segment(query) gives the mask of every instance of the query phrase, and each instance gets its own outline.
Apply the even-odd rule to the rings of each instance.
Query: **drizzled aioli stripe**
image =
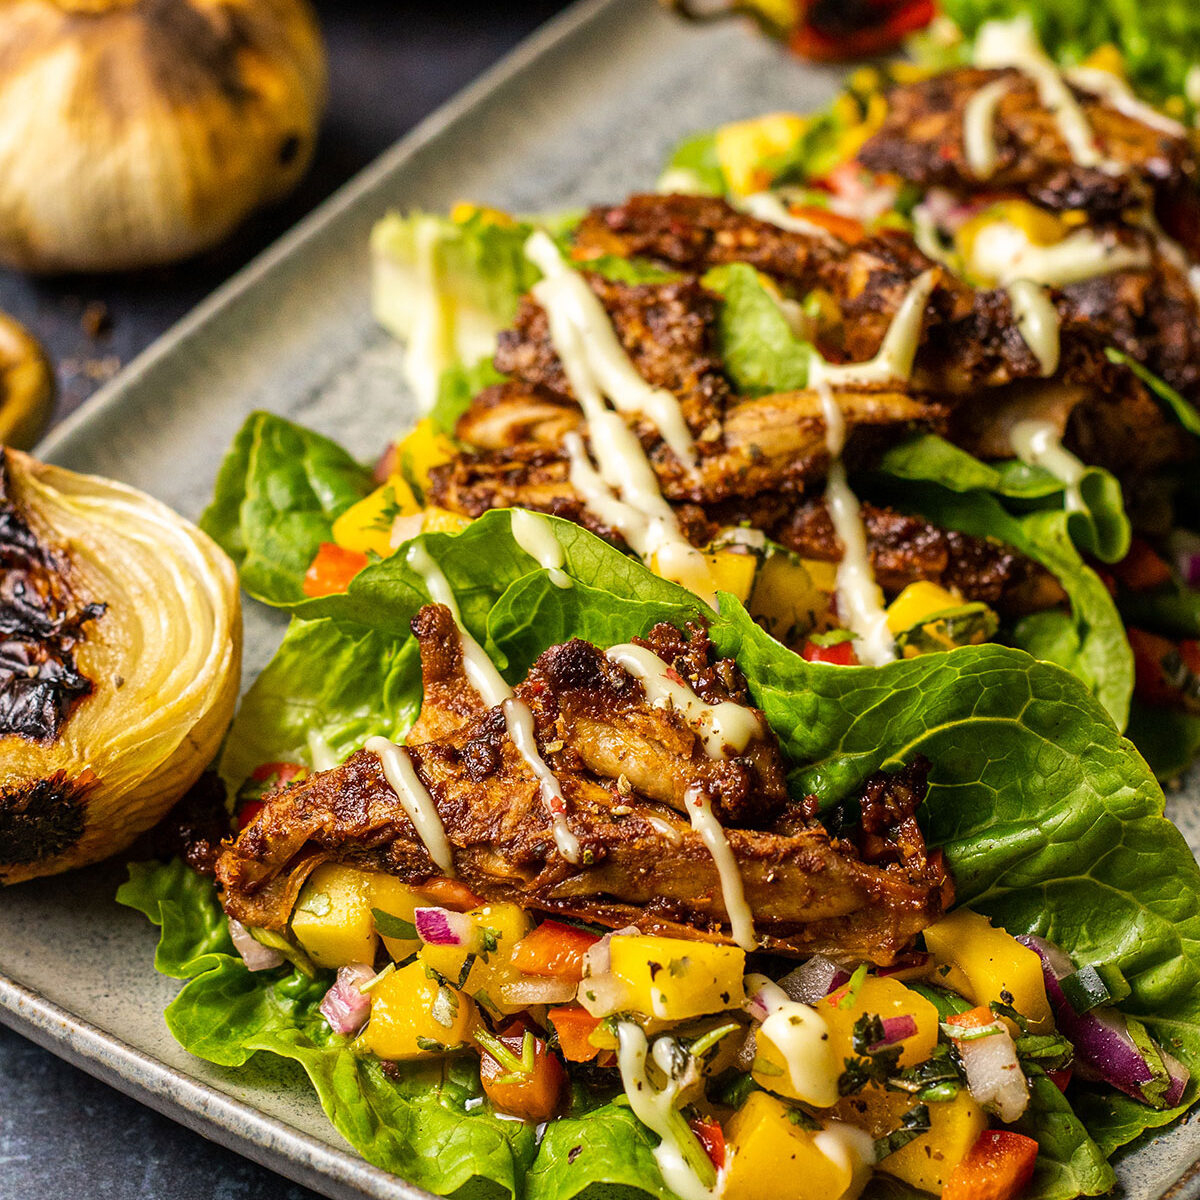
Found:
[[[508,735],[536,778],[542,798],[551,818],[554,837],[559,853],[569,862],[576,865],[582,856],[578,839],[570,830],[565,817],[567,805],[558,780],[540,754],[535,738],[532,712],[525,703],[517,698],[483,649],[463,625],[454,594],[443,573],[422,545],[418,543],[409,548],[406,558],[407,563],[423,580],[432,599],[448,608],[458,629],[462,648],[464,668],[470,683],[488,706],[502,708]]]
[[[684,539],[673,509],[664,498],[651,465],[639,441],[619,413],[607,408],[606,395],[620,411],[638,411],[651,419],[675,454],[689,469],[694,464],[694,447],[675,396],[643,382],[617,339],[605,310],[580,274],[569,267],[550,238],[539,230],[528,239],[524,252],[545,275],[532,290],[546,314],[552,343],[574,394],[583,410],[596,466],[591,461],[578,434],[567,435],[562,442],[569,458],[571,482],[589,510],[622,535],[638,556],[653,565],[664,576],[688,587],[709,605],[715,608],[715,588],[704,556]]]

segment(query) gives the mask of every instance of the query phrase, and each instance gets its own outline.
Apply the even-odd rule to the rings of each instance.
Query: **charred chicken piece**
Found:
[[[861,147],[857,160],[868,169],[895,175],[923,187],[941,186],[959,193],[1017,190],[1045,207],[1056,210],[1085,210],[1093,216],[1112,219],[1139,201],[1147,187],[1173,188],[1195,175],[1195,164],[1185,138],[1146,125],[1081,88],[1073,88],[1102,156],[1120,167],[1116,172],[1077,163],[1054,115],[1041,101],[1034,79],[1014,69],[986,70],[964,66],[896,87],[888,95],[888,113],[880,130]],[[982,178],[976,175],[967,160],[965,136],[967,105],[980,89],[999,79],[1008,84],[996,108],[994,126],[997,155],[996,169]]]
[[[516,693],[533,711],[537,743],[567,797],[567,820],[584,851],[577,865],[561,857],[534,775],[507,735],[502,709],[484,711],[431,742],[409,745],[413,765],[436,803],[461,880],[487,901],[512,901],[541,912],[571,915],[607,925],[721,941],[730,938],[720,880],[710,850],[674,804],[690,782],[701,781],[728,823],[726,831],[763,944],[777,952],[800,955],[830,950],[890,963],[949,905],[953,890],[939,853],[927,853],[911,815],[924,791],[906,782],[886,820],[862,827],[869,860],[852,841],[835,838],[786,797],[778,745],[759,715],[763,734],[740,754],[712,760],[679,712],[649,702],[644,686],[588,643],[572,641],[545,651]],[[358,752],[345,763],[268,797],[264,810],[223,853],[217,867],[227,912],[247,924],[282,930],[305,878],[321,861],[338,860],[387,871],[417,886],[438,871],[372,753]],[[715,658],[703,632],[656,628],[645,641],[679,677],[712,702],[744,703],[744,685],[734,663]],[[451,715],[422,712],[423,727],[450,730],[466,709],[453,695],[461,670],[444,635],[445,617],[426,609],[415,621],[427,677],[446,685],[426,698],[426,707],[451,706]]]

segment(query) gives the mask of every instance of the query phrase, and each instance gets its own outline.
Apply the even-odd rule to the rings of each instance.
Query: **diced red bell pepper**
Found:
[[[1007,1130],[987,1130],[980,1137],[966,1156],[953,1170],[942,1192],[942,1200],[1017,1200],[1027,1186],[1033,1173],[1038,1150],[1037,1141]]]
[[[591,1035],[601,1023],[601,1019],[591,1015],[579,1003],[550,1008],[548,1018],[558,1035],[560,1048],[565,1059],[570,1062],[587,1062],[597,1057],[601,1052],[599,1048],[591,1044]]]
[[[1069,1066],[1061,1070],[1046,1072],[1047,1076],[1053,1084],[1057,1087],[1059,1091],[1065,1093],[1073,1074],[1073,1068]]]
[[[513,951],[512,964],[515,968],[525,974],[579,981],[583,978],[583,962],[585,953],[600,940],[598,935],[552,920],[546,920],[518,943]]]
[[[1134,658],[1135,676],[1135,695],[1152,706],[1187,709],[1193,711],[1200,709],[1200,685],[1196,682],[1200,672],[1200,643],[1190,639],[1179,642],[1132,627],[1126,631]]]
[[[544,1040],[533,1035],[520,1023],[511,1023],[494,1035],[515,1059],[521,1059],[527,1034],[533,1050],[529,1071],[513,1071],[510,1064],[501,1063],[486,1049],[481,1050],[480,1075],[485,1094],[499,1110],[532,1122],[546,1121],[555,1116],[567,1078],[563,1065]]]
[[[323,542],[305,574],[302,589],[306,597],[316,598],[345,592],[351,581],[368,563],[368,555],[359,551],[349,550],[330,542]]]
[[[847,640],[831,645],[820,645],[811,640],[806,641],[802,653],[802,657],[809,662],[839,665],[857,665],[858,661],[852,640]]]
[[[265,808],[264,802],[260,800],[250,800],[243,804],[237,812],[237,827],[239,832],[243,830],[254,821]]]
[[[307,774],[307,768],[302,764],[276,761],[261,764],[252,771],[251,778],[256,782],[263,783],[270,782],[276,787],[281,787]]]
[[[687,1122],[714,1166],[719,1171],[724,1167],[726,1160],[726,1143],[722,1127],[714,1118],[693,1118]]]
[[[877,55],[895,47],[908,35],[928,25],[935,13],[934,0],[876,0],[872,3],[848,6],[836,0],[808,0],[803,6],[801,21],[789,37],[790,48],[800,56],[821,61],[838,61]],[[854,22],[846,18],[847,11],[860,14]]]
[[[962,1029],[966,1031],[985,1027],[996,1023],[996,1017],[988,1006],[979,1006],[957,1014],[953,1014],[947,1017],[945,1023]]]

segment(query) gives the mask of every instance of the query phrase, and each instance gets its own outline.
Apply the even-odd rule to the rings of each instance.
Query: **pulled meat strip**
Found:
[[[729,825],[725,830],[765,947],[786,954],[837,952],[891,963],[952,901],[952,887],[939,853],[927,853],[911,815],[925,792],[918,779],[871,782],[866,812],[887,814],[863,823],[864,854],[854,842],[833,837],[786,796],[779,747],[759,714],[763,736],[730,758],[711,759],[679,713],[649,702],[642,684],[588,643],[576,640],[546,650],[516,693],[532,709],[539,750],[558,778],[567,802],[566,818],[583,851],[579,865],[562,858],[535,777],[507,735],[502,709],[475,711],[456,694],[466,687],[458,641],[448,636],[450,613],[430,605],[415,620],[427,690],[420,723],[408,741],[414,767],[436,803],[461,880],[487,901],[512,901],[538,911],[575,916],[611,926],[724,941],[730,940],[721,884],[711,853],[680,810],[687,787],[700,784]],[[372,753],[358,752],[342,765],[269,796],[262,812],[223,853],[216,868],[228,914],[250,925],[283,929],[305,878],[320,862],[335,860],[390,872],[418,887],[438,871]],[[746,703],[744,682],[732,661],[715,659],[703,630],[658,626],[644,641],[706,700]],[[881,787],[892,797],[889,808],[876,795]],[[442,733],[432,742],[419,739],[434,728]]]
[[[1103,157],[1120,165],[1119,172],[1078,164],[1063,137],[1055,114],[1042,104],[1034,79],[1014,69],[992,70],[964,66],[893,88],[888,95],[888,111],[882,127],[862,146],[857,160],[870,170],[888,173],[925,187],[940,186],[962,193],[1017,190],[1045,207],[1057,210],[1083,210],[1102,218],[1115,217],[1138,202],[1147,186],[1177,187],[1181,180],[1195,176],[1195,166],[1186,139],[1154,128],[1121,112],[1081,88],[1073,88]],[[976,175],[966,160],[964,118],[967,105],[979,89],[1000,78],[1008,85],[997,106],[994,124],[997,158],[996,169],[983,179]]]

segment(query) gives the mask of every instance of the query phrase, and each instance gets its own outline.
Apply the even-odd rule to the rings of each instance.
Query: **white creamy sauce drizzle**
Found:
[[[752,975],[746,979],[747,992],[754,995],[766,1007],[768,1014],[761,1027],[762,1034],[784,1058],[793,1090],[807,1102],[820,1107],[830,1107],[838,1101],[837,1082],[841,1067],[831,1051],[828,1024],[815,1008],[789,998],[783,990],[764,976]]]
[[[985,179],[991,176],[996,169],[998,154],[995,131],[996,114],[1000,101],[1011,85],[1009,79],[1001,78],[988,83],[976,91],[965,107],[963,131],[965,159],[975,178]]]
[[[891,322],[881,345],[875,356],[865,362],[831,365],[814,352],[809,367],[809,387],[819,388],[821,384],[868,384],[906,381],[910,378],[923,324],[926,305],[936,283],[937,271],[931,268],[914,280]]]
[[[669,665],[648,649],[631,643],[615,645],[606,652],[607,657],[641,682],[651,704],[670,705],[699,736],[707,756],[713,759],[725,759],[742,752],[751,741],[762,736],[762,724],[753,710],[730,700],[713,705],[704,701],[685,683],[669,676]]]
[[[1062,482],[1065,490],[1065,506],[1068,511],[1078,511],[1086,508],[1079,488],[1087,468],[1079,459],[1062,445],[1057,428],[1049,421],[1028,419],[1016,422],[1010,433],[1010,443],[1014,452],[1021,461],[1029,465],[1043,468]]]
[[[1020,279],[1011,282],[1006,288],[1016,319],[1019,332],[1039,363],[1042,376],[1049,377],[1057,372],[1060,356],[1060,320],[1058,312],[1044,287],[1030,280]]]
[[[1081,166],[1113,171],[1122,169],[1103,157],[1097,146],[1093,132],[1084,112],[1059,70],[1040,45],[1028,14],[1023,14],[1008,21],[990,20],[982,25],[977,36],[973,56],[974,66],[986,69],[1016,68],[1031,78],[1036,85],[1041,102],[1054,116],[1060,132],[1074,161]]]
[[[562,441],[570,462],[570,481],[591,513],[619,532],[641,559],[652,562],[660,574],[689,588],[713,608],[716,604],[715,588],[704,556],[683,537],[674,511],[664,498],[651,465],[637,437],[619,414],[606,407],[606,394],[620,408],[617,397],[631,373],[641,394],[661,392],[644,383],[617,342],[606,313],[581,276],[566,266],[553,243],[540,231],[526,242],[526,253],[546,275],[532,290],[547,315],[551,339],[573,391],[584,412],[592,449],[599,469],[593,466],[579,434],[567,434]],[[688,444],[680,447],[689,466],[694,459],[693,447],[675,398],[663,392],[675,412],[651,411],[640,403],[629,405],[653,419],[668,444],[671,440],[661,421],[678,424]],[[604,331],[625,364],[617,369],[602,353],[598,359],[595,347],[604,342]],[[599,312],[589,312],[583,296]]]
[[[538,780],[543,800],[552,815],[556,844],[563,857],[569,862],[579,863],[581,855],[579,840],[570,832],[565,819],[567,804],[558,780],[542,757],[537,746],[532,712],[525,703],[510,697],[502,706],[509,735]]]
[[[824,241],[836,241],[833,235],[821,225],[797,216],[790,211],[779,196],[771,192],[765,191],[751,194],[742,198],[739,205],[743,211],[759,220],[772,224],[787,231],[818,238]]]
[[[755,951],[758,945],[752,912],[745,898],[743,881],[723,827],[713,813],[710,798],[700,787],[692,786],[685,793],[685,805],[693,828],[700,836],[713,858],[720,880],[723,900],[734,941],[747,952]]]
[[[825,494],[826,503],[835,532],[843,547],[843,555],[836,572],[836,590],[839,616],[858,637],[856,650],[859,660],[868,665],[879,666],[896,659],[895,641],[888,627],[883,595],[875,579],[868,550],[866,531],[857,498],[849,486],[841,456],[845,438],[844,416],[827,382],[822,380],[815,385],[823,407],[830,461]]]
[[[1019,278],[1049,286],[1063,286],[1121,270],[1143,268],[1150,265],[1151,253],[1147,245],[1128,245],[1086,229],[1078,229],[1059,242],[1046,246],[1034,244],[1023,229],[1009,221],[997,220],[984,225],[976,234],[972,242],[970,266],[975,274],[994,279],[1002,285]]]
[[[483,649],[463,625],[454,594],[445,576],[422,545],[418,543],[409,548],[406,558],[408,565],[421,576],[432,599],[449,608],[459,632],[465,671],[471,684],[489,707],[502,706],[507,733],[538,782],[542,799],[550,815],[556,845],[563,858],[572,863],[580,862],[580,845],[566,822],[566,804],[558,780],[540,754],[534,735],[532,713],[524,702],[514,697],[512,691]]]
[[[717,1200],[723,1189],[723,1173],[719,1172],[714,1188],[705,1187],[682,1153],[678,1139],[678,1126],[683,1118],[675,1113],[679,1094],[679,1083],[668,1075],[668,1083],[659,1091],[647,1074],[647,1037],[639,1026],[629,1021],[621,1021],[618,1026],[618,1062],[624,1090],[634,1114],[639,1121],[663,1140],[653,1153],[667,1187],[684,1200]]]
[[[1181,138],[1188,136],[1184,125],[1137,99],[1125,81],[1110,72],[1094,67],[1078,66],[1068,69],[1065,73],[1069,82],[1098,97],[1111,107],[1149,127],[1174,137]]]
[[[542,272],[544,277],[533,289],[533,294],[549,315],[553,309],[576,330],[578,355],[596,388],[611,400],[617,411],[641,413],[650,419],[674,454],[686,468],[695,464],[694,443],[676,397],[667,390],[651,386],[640,375],[621,344],[603,306],[582,275],[567,264],[549,236],[538,230],[525,243],[525,254]]]
[[[521,509],[513,509],[511,515],[511,533],[518,546],[537,561],[541,567],[547,571],[551,581],[557,588],[568,589],[572,587],[572,581],[563,569],[565,559],[562,547],[549,521],[539,514]]]
[[[366,741],[364,749],[378,756],[385,777],[413,824],[418,836],[425,846],[434,862],[445,875],[453,877],[455,873],[452,851],[442,823],[431,795],[419,778],[407,750],[382,736],[373,736]]]

